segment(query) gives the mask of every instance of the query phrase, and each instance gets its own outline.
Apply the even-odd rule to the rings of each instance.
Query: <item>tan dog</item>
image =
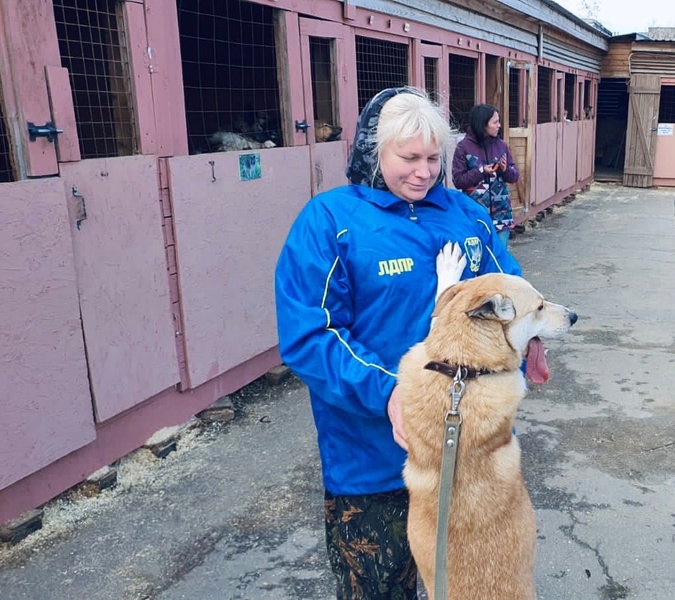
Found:
[[[489,274],[455,284],[439,296],[434,315],[436,319],[426,340],[412,348],[401,360],[398,376],[402,402],[403,422],[410,452],[403,474],[410,493],[408,532],[411,548],[429,596],[433,600],[438,499],[446,413],[452,407],[449,389],[454,381],[447,375],[424,367],[432,360],[486,372],[464,382],[467,386],[458,406],[462,417],[452,495],[448,536],[448,600],[531,600],[535,599],[534,574],[536,531],[535,514],[521,474],[519,442],[512,432],[518,406],[526,391],[526,383],[519,366],[526,356],[528,377],[541,383],[549,377],[541,337],[556,337],[565,333],[577,319],[576,314],[562,306],[548,302],[524,279],[512,275]]]
[[[338,141],[343,130],[341,127],[334,126],[324,121],[315,121],[315,141],[321,143],[321,142]]]

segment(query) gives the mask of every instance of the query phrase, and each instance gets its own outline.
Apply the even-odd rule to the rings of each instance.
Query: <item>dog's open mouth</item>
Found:
[[[549,370],[546,359],[544,345],[539,337],[534,337],[528,342],[528,346],[526,359],[526,375],[529,380],[536,384],[543,384],[549,379]]]

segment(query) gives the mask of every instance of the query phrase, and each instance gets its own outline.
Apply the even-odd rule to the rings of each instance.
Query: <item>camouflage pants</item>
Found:
[[[408,495],[406,489],[393,492],[368,495],[346,496],[334,496],[326,491],[324,504],[327,548],[332,569],[337,578],[337,599],[342,600],[417,600],[417,569],[411,554],[406,533],[408,509]]]

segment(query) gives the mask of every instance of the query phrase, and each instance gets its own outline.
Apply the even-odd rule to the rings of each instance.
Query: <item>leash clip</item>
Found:
[[[462,367],[458,367],[457,371],[454,377],[453,383],[450,388],[449,392],[452,398],[452,412],[457,412],[459,403],[465,392],[466,385],[463,380],[466,375],[466,371],[462,373]]]

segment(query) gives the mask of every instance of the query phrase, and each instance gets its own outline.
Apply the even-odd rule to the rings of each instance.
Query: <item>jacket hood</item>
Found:
[[[354,141],[345,173],[350,183],[370,187],[375,189],[389,191],[387,186],[378,167],[376,148],[376,133],[382,107],[386,102],[397,94],[410,93],[421,95],[416,89],[408,87],[401,87],[397,88],[387,88],[378,93],[365,105],[358,119]],[[442,183],[445,177],[447,158],[444,152],[441,162],[441,170],[433,187]]]

